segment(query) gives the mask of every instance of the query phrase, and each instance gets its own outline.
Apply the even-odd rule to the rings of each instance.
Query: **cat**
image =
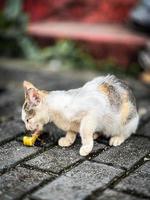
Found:
[[[37,130],[42,130],[44,125],[50,122],[52,122],[59,128],[66,132],[66,136],[59,139],[58,144],[62,147],[68,147],[73,144],[75,140],[78,132],[81,137],[82,145],[79,152],[81,156],[87,156],[92,150],[94,144],[93,140],[99,136],[98,133],[101,133],[107,137],[109,137],[109,146],[117,146],[123,143],[130,135],[136,131],[139,121],[139,116],[137,111],[135,98],[131,90],[125,82],[112,75],[98,77],[88,82],[79,88],[65,91],[46,91],[37,89],[32,83],[26,81],[25,80],[23,84],[25,92],[25,101],[22,108],[22,119],[24,122],[27,129],[32,131]]]

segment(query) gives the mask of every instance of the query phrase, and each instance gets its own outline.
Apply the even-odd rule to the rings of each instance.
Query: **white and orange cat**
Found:
[[[78,132],[81,135],[82,145],[80,149],[80,155],[85,156],[89,154],[92,150],[93,146],[93,140],[101,134],[105,135],[106,137],[110,137],[109,144],[113,146],[119,145],[125,141],[130,135],[136,131],[138,125],[139,119],[136,106],[135,99],[132,92],[129,88],[126,83],[112,75],[98,77],[88,82],[82,87],[77,89],[73,89],[66,91],[51,91],[49,92],[37,89],[34,85],[24,80],[25,100],[22,110],[22,119],[25,124],[27,129],[32,131],[39,130],[39,131],[43,129],[43,126],[49,122],[53,122],[56,126],[65,131],[66,131],[66,136],[59,139],[58,144],[62,147],[68,147],[73,144],[75,140]]]

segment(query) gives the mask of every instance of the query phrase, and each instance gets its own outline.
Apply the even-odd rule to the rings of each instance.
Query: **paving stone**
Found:
[[[20,120],[21,118],[21,106],[16,105],[11,103],[10,101],[9,103],[7,103],[3,106],[2,107],[0,106],[1,113],[0,114],[0,123],[6,122],[10,120]]]
[[[137,133],[139,135],[147,136],[150,137],[150,121],[147,123],[140,129],[139,130]]]
[[[8,168],[16,163],[17,163],[28,156],[29,156],[38,151],[38,148],[36,147],[26,147],[22,145],[24,144],[14,141],[11,142],[0,146],[0,171],[4,170],[4,169]]]
[[[118,189],[124,191],[129,191],[133,193],[133,194],[136,193],[140,195],[142,194],[148,197],[150,197],[150,161],[148,162],[147,162],[139,168],[134,172],[120,182],[116,187]]]
[[[131,167],[139,160],[150,151],[150,141],[146,138],[142,137],[138,137],[132,136],[121,145],[116,147],[113,147],[106,151],[98,155],[94,160],[98,162],[108,163],[129,169]]]
[[[148,108],[146,113],[142,116],[141,120],[145,123],[149,121],[150,121],[150,105],[149,108]]]
[[[132,79],[127,78],[125,79],[129,82],[128,83],[132,89],[134,94],[137,100],[138,99],[150,98],[150,88],[145,86],[142,82],[139,81],[132,78]]]
[[[22,199],[21,195],[26,194],[44,180],[52,177],[42,171],[60,173],[63,169],[67,173],[60,176],[52,182],[48,182],[44,187],[37,190],[32,196],[28,195],[23,200],[35,199],[38,200],[47,199],[76,200],[83,199],[99,188],[102,189],[106,187],[106,191],[96,198],[98,200],[113,199],[133,200],[138,199],[143,196],[150,197],[149,168],[149,161],[127,177],[121,180],[114,190],[107,190],[107,184],[118,176],[119,176],[126,172],[115,165],[129,169],[145,155],[149,153],[150,149],[150,140],[138,135],[149,136],[150,103],[150,89],[136,80],[130,79],[129,82],[137,99],[138,107],[146,110],[146,112],[141,119],[139,131],[137,132],[137,136],[132,137],[119,147],[115,147],[111,148],[105,145],[97,144],[94,147],[94,152],[99,152],[100,153],[94,160],[97,162],[84,161],[84,158],[79,155],[79,149],[81,145],[77,143],[75,146],[65,149],[57,146],[37,156],[35,155],[40,149],[36,147],[26,147],[16,141],[12,141],[6,144],[2,144],[24,132],[24,125],[19,121],[21,117],[21,108],[24,98],[22,83],[25,79],[32,82],[38,87],[42,89],[53,90],[69,89],[79,87],[86,81],[91,79],[93,75],[89,75],[87,76],[85,72],[79,74],[72,72],[50,73],[43,71],[37,71],[0,68],[0,73],[0,144],[0,199]],[[46,140],[49,145],[56,143],[63,134],[63,132],[51,123],[45,129],[49,136]],[[18,167],[11,169],[11,167],[19,163],[24,159],[34,154],[35,158],[25,163],[29,168]],[[79,161],[83,161],[76,167],[70,167]],[[40,170],[34,171],[33,168],[39,168]],[[126,194],[129,192],[134,194],[132,195]],[[89,158],[93,157],[93,152]],[[145,160],[145,161],[149,159],[149,155]],[[6,172],[5,169],[11,170]],[[5,174],[1,175],[4,170]],[[5,124],[1,122],[5,120]]]
[[[17,105],[23,102],[23,90],[19,88],[18,87],[17,85],[15,88],[11,89],[7,89],[7,92],[1,94],[0,97],[1,97],[0,100],[0,107],[4,106],[9,103],[12,103],[12,106],[16,105],[17,103]]]
[[[7,87],[8,87],[11,89],[15,88],[15,87],[17,83],[18,88],[22,88],[22,83],[25,79],[26,80],[30,81],[38,87],[42,89],[48,90],[65,89],[69,89],[77,87],[79,87],[84,83],[87,78],[82,75],[80,74],[82,73],[67,72],[69,73],[64,72],[60,73],[54,72],[49,73],[49,72],[43,70],[36,71],[32,71],[32,69],[26,70],[13,69],[1,68],[0,79],[0,85],[4,87],[7,83]],[[3,78],[4,76],[5,78],[5,79]],[[5,77],[4,75],[5,73]]]
[[[140,198],[133,196],[123,193],[120,192],[107,189],[107,190],[102,193],[102,194],[95,198],[92,199],[95,200],[109,200],[107,199],[112,200],[147,200],[143,198]]]
[[[140,115],[139,128],[140,129],[143,125],[149,121],[150,121],[150,97],[148,98],[143,98],[137,101],[137,105],[139,114]]]
[[[147,110],[150,111],[150,97],[148,98],[144,98],[137,100],[137,105],[138,109],[145,109],[146,112]]]
[[[33,199],[50,200],[56,199],[59,200],[80,200],[85,198],[86,196],[91,194],[91,192],[99,188],[105,187],[109,182],[110,181],[117,176],[121,175],[123,172],[123,170],[117,169],[113,167],[102,164],[94,163],[88,162],[90,161],[85,161],[85,162],[81,164],[65,174],[45,186],[33,194]]]
[[[20,167],[17,167],[17,168],[8,172],[4,174],[0,177],[0,199],[3,200],[15,200],[20,197],[24,194],[27,194],[28,192],[29,191],[46,179],[50,178],[51,176],[45,173],[35,171]]]
[[[28,197],[26,197],[21,200],[32,200]]]
[[[2,95],[0,95],[0,122],[7,121],[9,118],[14,119],[20,120],[21,118],[21,110],[23,102],[23,95],[24,94],[20,93],[20,89],[18,92],[16,89],[12,91],[10,90],[6,93],[5,93]]]
[[[58,146],[55,147],[41,154],[33,159],[30,160],[26,162],[26,164],[32,166],[37,167],[41,169],[53,172],[58,173],[71,165],[83,159],[83,157],[79,155],[79,150],[81,146],[81,144],[76,144],[71,147],[67,148],[62,148]],[[95,145],[93,151],[94,152],[101,149],[105,149],[107,147],[103,144],[99,144],[95,142]]]
[[[21,121],[17,121],[13,120],[11,121],[5,122],[1,124],[0,125],[0,144],[4,142],[5,141],[7,141],[19,135],[25,131],[25,129],[24,125]]]

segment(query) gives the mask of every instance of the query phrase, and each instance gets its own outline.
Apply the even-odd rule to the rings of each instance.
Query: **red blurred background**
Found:
[[[31,21],[36,21],[45,19],[54,20],[80,21],[89,23],[106,22],[117,22],[121,23],[126,21],[129,12],[137,2],[137,0],[124,0],[126,1],[120,0],[41,0],[35,0],[37,1],[31,0],[25,0],[24,3],[24,7],[25,11],[29,13]]]

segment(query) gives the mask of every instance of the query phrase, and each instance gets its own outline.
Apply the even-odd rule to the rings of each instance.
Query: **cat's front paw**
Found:
[[[60,138],[58,142],[59,146],[63,147],[67,147],[71,146],[72,142],[71,144],[71,140],[70,142],[66,137],[61,137],[63,138]]]
[[[79,152],[81,156],[87,156],[92,150],[93,146],[89,145],[84,145],[86,146],[83,146],[80,148],[80,152]]]
[[[120,136],[114,136],[110,138],[109,143],[110,146],[117,146],[121,145],[124,141],[125,140],[124,137]]]

